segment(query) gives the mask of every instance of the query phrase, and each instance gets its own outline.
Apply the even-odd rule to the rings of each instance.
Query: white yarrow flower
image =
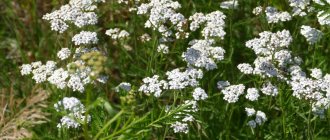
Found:
[[[169,53],[169,49],[167,45],[163,44],[161,44],[157,47],[157,51],[161,53],[165,54]]]
[[[265,83],[261,89],[262,93],[266,95],[275,96],[279,95],[278,94],[278,89],[275,85],[274,87],[270,82],[266,83]]]
[[[85,90],[83,81],[81,79],[78,75],[71,75],[69,80],[67,84],[67,86],[73,90],[73,91],[77,91],[81,92],[81,93]]]
[[[167,82],[163,80],[159,80],[159,76],[157,75],[152,76],[154,77],[147,77],[143,79],[143,83],[144,83],[141,87],[140,85],[139,91],[144,93],[147,94],[152,94],[156,97],[160,97],[161,94],[164,89],[167,89],[168,85],[168,83]]]
[[[330,25],[330,17],[329,19],[330,14],[325,12],[326,11],[319,11],[317,14],[318,21],[320,25]]]
[[[126,82],[123,82],[121,83],[115,88],[116,92],[120,92],[118,91],[123,90],[127,92],[131,90],[131,84]]]
[[[20,70],[21,74],[22,75],[29,75],[32,71],[32,66],[29,64],[23,64],[21,67],[21,72]]]
[[[260,125],[267,120],[267,118],[264,112],[260,111],[257,111],[256,116],[256,120],[255,118],[256,123]]]
[[[68,58],[71,54],[71,52],[69,48],[63,48],[57,53],[57,57],[61,59],[62,60],[64,60]]]
[[[263,9],[261,6],[257,6],[259,7],[255,7],[252,12],[254,15],[258,15],[262,13]]]
[[[255,128],[256,128],[257,124],[255,121],[256,120],[251,120],[247,123],[250,127]]]
[[[217,84],[217,88],[220,89],[220,90],[225,88],[226,87],[230,86],[230,83],[227,81],[218,81]]]
[[[281,21],[282,22],[291,20],[292,17],[291,16],[288,12],[278,12],[276,8],[272,7],[268,6],[270,7],[266,7],[265,14],[266,12],[266,16],[268,23],[277,23]]]
[[[306,26],[304,25],[302,26],[300,31],[303,36],[304,36],[309,44],[314,44],[322,37],[323,33],[320,31],[314,28],[309,27],[311,26]]]
[[[112,28],[114,29],[109,29],[104,33],[109,36],[113,39],[115,40],[117,39],[121,39],[129,37],[129,33],[125,30],[122,30],[118,28]]]
[[[247,116],[251,116],[255,115],[256,112],[255,109],[251,108],[247,108],[246,106],[245,110],[247,114]]]
[[[72,41],[73,41],[75,45],[84,45],[93,44],[97,44],[98,40],[96,32],[85,31],[81,31],[80,33],[75,35],[72,39]]]
[[[240,95],[244,94],[245,86],[242,84],[238,84],[240,85],[232,85],[227,87],[222,90],[222,92],[224,95],[223,99],[227,101],[229,103],[234,103],[238,101]]]
[[[245,97],[249,100],[252,101],[254,101],[258,100],[259,94],[259,93],[258,89],[254,88],[248,88],[247,91],[247,93]]]
[[[95,25],[97,22],[97,15],[93,12],[97,7],[95,4],[99,2],[106,2],[103,0],[70,0],[68,4],[61,6],[60,9],[54,11],[43,16],[43,19],[49,21],[51,25],[51,29],[60,33],[62,33],[68,29],[69,28],[69,24],[73,24],[80,28],[84,26],[91,25]]]
[[[173,128],[174,133],[186,133],[186,135],[189,131],[188,124],[187,123],[183,123],[176,121],[178,122],[176,122],[173,124],[171,124],[171,128]]]
[[[208,98],[208,96],[205,91],[201,88],[197,87],[199,88],[195,88],[193,92],[193,96],[194,100],[198,101],[199,100],[204,100]]]
[[[247,74],[252,74],[253,72],[253,68],[250,64],[246,63],[241,63],[243,64],[239,64],[237,67],[242,73]]]
[[[207,70],[212,70],[217,68],[217,66],[216,62],[220,61],[224,59],[225,50],[223,48],[219,47],[213,47],[214,41],[214,40],[209,39],[211,40],[194,40],[189,43],[192,46],[188,48],[187,51],[182,54],[183,59],[190,65],[188,66],[194,66],[200,68],[204,68]]]
[[[67,83],[66,80],[69,76],[69,73],[63,69],[61,68],[56,70],[55,70],[51,76],[47,79],[50,82],[48,83],[54,84],[57,88],[62,89],[64,89],[65,88]]]

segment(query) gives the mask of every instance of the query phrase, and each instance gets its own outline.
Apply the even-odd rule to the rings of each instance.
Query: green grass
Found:
[[[289,47],[294,55],[301,57],[304,62],[302,67],[306,70],[316,67],[321,69],[325,73],[330,73],[330,65],[329,27],[318,25],[315,15],[309,15],[305,17],[294,17],[291,21],[272,25],[268,24],[264,17],[254,16],[251,11],[256,6],[275,6],[282,10],[290,10],[287,0],[258,1],[248,0],[240,1],[238,10],[221,10],[227,16],[225,29],[226,33],[225,39],[218,41],[217,45],[222,46],[226,51],[225,60],[218,63],[218,69],[206,72],[200,83],[202,88],[208,93],[209,98],[198,103],[200,110],[193,115],[197,121],[190,123],[190,130],[188,134],[175,134],[170,127],[171,123],[175,122],[174,114],[185,109],[185,105],[174,109],[172,113],[165,114],[165,105],[175,106],[190,98],[192,88],[176,91],[172,90],[166,91],[160,99],[137,92],[143,78],[156,74],[163,77],[165,72],[173,69],[186,67],[186,63],[181,58],[181,54],[187,49],[189,40],[202,37],[198,32],[193,33],[187,40],[176,40],[170,48],[170,53],[166,55],[157,54],[156,48],[160,34],[152,30],[143,28],[147,17],[128,12],[127,6],[118,4],[111,0],[104,4],[100,4],[98,9],[99,21],[97,25],[84,28],[98,31],[100,41],[97,47],[105,51],[108,58],[106,65],[108,69],[109,81],[104,85],[88,86],[84,94],[73,92],[69,89],[61,90],[48,83],[37,84],[28,76],[20,76],[19,67],[23,64],[37,61],[58,60],[55,55],[62,47],[67,47],[73,50],[77,47],[71,42],[71,37],[81,29],[74,28],[62,34],[51,31],[49,23],[41,18],[48,13],[66,3],[66,0],[27,0],[23,1],[15,0],[1,0],[0,5],[0,92],[2,96],[9,96],[8,91],[14,94],[14,100],[24,99],[31,95],[33,89],[38,88],[46,90],[50,95],[47,101],[48,107],[44,109],[49,121],[45,123],[29,128],[33,135],[32,139],[171,139],[282,139],[315,139],[324,140],[330,138],[330,113],[328,109],[324,120],[312,114],[309,102],[304,100],[299,100],[292,96],[292,92],[288,86],[283,84],[279,86],[279,97],[262,96],[257,102],[248,102],[243,99],[234,104],[229,104],[223,100],[223,94],[215,87],[218,80],[227,80],[234,84],[243,84],[249,87],[261,87],[263,82],[262,77],[242,75],[236,67],[239,63],[252,63],[256,57],[251,49],[245,48],[245,42],[256,37],[260,32],[268,30],[273,32],[285,29],[290,31],[294,40]],[[58,129],[56,126],[62,115],[54,110],[53,104],[66,96],[73,96],[79,98],[87,106],[87,111],[92,117],[91,123],[79,129]],[[187,17],[197,12],[208,13],[219,9],[219,1],[209,0],[178,0],[182,5],[180,12]],[[253,107],[266,113],[268,120],[262,126],[252,129],[246,124],[249,119],[244,111],[244,107]],[[300,32],[301,25],[308,25],[320,29],[324,34],[323,39],[317,44],[310,47]],[[120,27],[130,32],[130,38],[115,43],[102,33],[109,28]],[[120,82],[130,82],[133,86],[133,90],[129,93],[115,93],[114,89]],[[153,37],[149,43],[142,43],[138,37],[147,32]],[[5,110],[6,114],[15,114],[19,109],[14,110]],[[123,49],[125,45],[131,46],[132,50]]]

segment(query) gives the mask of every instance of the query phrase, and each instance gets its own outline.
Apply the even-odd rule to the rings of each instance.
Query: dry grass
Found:
[[[40,88],[36,87],[34,88],[29,96],[23,99],[15,97],[15,94],[12,87],[9,89],[0,89],[0,101],[1,99],[0,106],[1,104],[0,113],[0,139],[19,139],[28,138],[32,137],[32,133],[29,129],[35,125],[44,123],[48,121],[47,117],[47,113],[43,113],[43,109],[47,107],[46,100],[48,97],[48,93],[44,90]]]

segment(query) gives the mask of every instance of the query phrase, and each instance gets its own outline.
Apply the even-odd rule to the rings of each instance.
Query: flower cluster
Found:
[[[253,128],[256,128],[257,125],[262,125],[262,122],[263,124],[266,120],[267,122],[267,118],[264,112],[260,111],[256,111],[255,109],[251,108],[245,108],[245,110],[247,114],[247,116],[249,116],[250,117],[255,115],[255,119],[254,120],[250,120],[248,123],[249,126]]]
[[[221,90],[225,88],[226,87],[230,86],[230,82],[228,81],[218,81],[217,84],[217,88]]]
[[[278,88],[271,83],[269,82],[265,82],[267,83],[264,83],[262,88],[261,89],[262,93],[266,95],[273,96],[277,96],[278,94]]]
[[[251,101],[255,101],[258,100],[259,95],[260,97],[259,92],[257,88],[248,88],[247,91],[247,93],[245,97],[249,100]]]
[[[237,68],[243,73],[246,74],[252,74],[253,72],[253,68],[250,64],[246,63],[242,63],[238,65],[237,64]]]
[[[329,14],[324,11],[321,11],[317,13],[317,15],[318,21],[320,25],[330,25],[330,17],[329,19],[330,14]]]
[[[292,10],[293,13],[291,14],[294,16],[303,16],[307,15],[306,10],[308,7],[310,3],[310,0],[289,0],[290,6],[290,7],[294,8]]]
[[[292,88],[293,92],[293,96],[297,97],[298,99],[302,99],[309,100],[312,104],[313,110],[317,110],[319,111],[321,110],[324,114],[324,109],[328,109],[330,106],[330,74],[326,74],[323,76],[322,70],[318,69],[311,69],[311,75],[310,73],[311,78],[307,77],[307,75],[306,74],[294,75],[293,74],[292,79],[289,83]]]
[[[312,6],[314,5],[325,6],[326,4],[330,4],[330,1],[328,0],[289,0],[290,4],[291,7],[293,8],[292,13],[293,16],[304,16],[308,14],[306,13],[313,13],[316,11],[318,11],[317,16],[318,21],[320,25],[330,25],[330,20],[329,15],[326,11],[322,10],[315,10],[318,8]],[[315,3],[312,3],[313,2]]]
[[[173,125],[172,123],[171,126],[173,129],[174,133],[178,133],[181,132],[187,134],[189,132],[189,128],[187,123],[182,123],[177,121],[177,123],[176,121]]]
[[[298,57],[293,57],[288,48],[289,44],[293,40],[289,32],[285,30],[276,33],[266,32],[259,33],[260,37],[246,42],[246,47],[253,49],[257,57],[254,63],[253,74],[261,75],[263,77],[277,77],[279,81],[289,85],[293,92],[293,96],[299,99],[307,100],[311,102],[313,111],[320,116],[324,116],[324,110],[329,108],[330,104],[330,75],[328,74],[324,75],[320,69],[311,69],[310,79],[300,66],[302,60]],[[310,44],[314,44],[322,35],[321,32],[308,26],[302,26],[301,32],[307,39]],[[279,89],[270,82],[265,82],[260,90],[265,95],[275,96],[279,94]],[[243,63],[238,66],[238,69],[245,74],[251,74],[251,65]],[[263,113],[259,113],[259,120],[257,112],[257,119],[249,122],[249,125],[254,128],[258,124],[260,125],[263,119]],[[252,101],[259,96],[257,88],[249,91],[251,95],[246,95],[246,98]]]
[[[245,86],[242,84],[238,84],[240,85],[230,85],[226,87],[225,87],[220,91],[222,92],[224,96],[223,99],[227,101],[229,103],[234,103],[238,101],[239,100],[239,96],[243,94],[244,94]]]
[[[93,44],[97,44],[98,40],[96,32],[84,31],[82,31],[78,34],[74,35],[73,39],[72,37],[72,41],[73,41],[75,45],[84,45]]]
[[[35,83],[40,83],[46,81],[48,76],[52,75],[54,70],[56,69],[56,62],[52,61],[47,61],[46,64],[41,64],[43,63],[39,61],[28,64],[23,64],[21,67],[21,74],[24,75],[28,75],[32,73],[33,75],[32,79],[33,79],[37,82]]]
[[[203,89],[199,87],[197,88],[195,88],[193,92],[193,96],[194,100],[198,101],[199,100],[206,100],[204,99],[208,98],[208,96],[204,90],[205,89]]]
[[[254,8],[252,12],[254,15],[260,15],[263,11],[263,7],[262,6],[258,6]]]
[[[60,60],[64,60],[70,57],[71,53],[70,49],[68,48],[62,48],[59,52],[58,50],[57,56]]]
[[[54,106],[57,112],[64,112],[68,115],[63,116],[60,121],[60,123],[56,126],[59,128],[78,128],[80,127],[82,123],[87,122],[88,124],[91,120],[91,116],[89,115],[84,115],[86,111],[84,106],[80,101],[80,100],[74,97],[64,97],[61,101],[57,102]]]
[[[95,25],[97,22],[97,16],[94,11],[97,7],[95,4],[99,2],[105,2],[105,0],[70,0],[69,4],[64,5],[58,10],[56,10],[43,16],[43,19],[50,21],[52,30],[62,33],[67,30],[69,26],[68,24],[73,24],[80,28],[81,27],[88,25]]]
[[[253,39],[246,42],[246,47],[250,48],[254,51],[257,56],[254,62],[253,74],[259,75],[265,77],[272,77],[285,78],[281,72],[282,71],[286,71],[287,66],[296,64],[299,58],[292,58],[291,53],[288,49],[288,47],[292,41],[292,38],[289,31],[283,30],[284,31],[279,31],[275,33],[265,31],[259,34],[260,38]],[[251,73],[251,66],[247,64],[240,64],[238,68],[244,73]]]
[[[159,97],[163,90],[163,89],[167,89],[168,87],[168,83],[164,80],[159,80],[159,76],[157,75],[152,76],[154,77],[147,77],[143,79],[143,83],[144,83],[141,87],[140,85],[139,91],[144,93],[147,94],[152,94],[156,97]]]
[[[301,27],[301,31],[300,31],[301,33],[306,39],[309,44],[314,44],[322,37],[323,33],[320,31],[316,29],[309,26],[302,25],[304,26]]]
[[[215,11],[205,15],[202,13],[196,13],[190,17],[189,18],[190,22],[191,21],[190,25],[190,29],[191,31],[195,31],[200,28],[201,28],[202,25],[206,25],[205,26],[202,31],[202,35],[207,39],[211,37],[220,37],[222,40],[226,33],[224,30],[225,23],[224,20],[226,17],[222,12],[218,11]]]
[[[320,5],[325,5],[324,1],[325,2],[327,2],[325,3],[330,4],[330,0],[313,0],[314,2]]]
[[[126,82],[123,82],[121,83],[115,88],[116,92],[120,92],[118,91],[122,90],[127,92],[131,90],[131,84]]]
[[[105,34],[109,36],[113,39],[115,40],[118,39],[126,38],[130,35],[129,34],[126,30],[121,30],[118,28],[113,28],[115,29],[110,29],[105,32]]]
[[[173,34],[172,30],[168,29],[170,28],[165,24],[170,22],[173,26],[176,33],[175,34],[176,38],[187,37],[187,35],[184,31],[184,25],[186,24],[186,20],[184,16],[180,13],[178,13],[175,11],[182,7],[181,6],[178,2],[175,2],[171,0],[150,0],[150,2],[148,3],[144,3],[139,6],[137,12],[137,14],[149,14],[149,18],[145,24],[146,29],[147,28],[151,28],[155,30],[157,30],[165,37],[171,37]]]
[[[44,65],[39,61],[28,64],[23,64],[21,68],[21,75],[28,75],[32,73],[33,75],[32,79],[34,79],[37,83],[41,83],[47,81],[55,86],[60,89],[64,89],[64,88],[68,87],[75,91],[83,92],[85,85],[89,84],[94,82],[93,77],[96,76],[96,81],[104,83],[106,79],[104,75],[95,75],[101,72],[92,65],[92,64],[96,62],[88,61],[82,59],[83,56],[92,52],[96,51],[92,49],[86,49],[77,48],[75,54],[73,55],[74,61],[68,64],[66,68],[58,68],[55,61],[49,61]],[[59,58],[62,59],[64,55],[59,55]],[[63,53],[63,50],[60,50],[59,54]],[[71,54],[71,52],[66,52],[67,54]],[[65,51],[69,51],[66,48]],[[101,62],[102,65],[105,62]],[[93,60],[98,60],[97,58]],[[90,65],[89,62],[92,62]]]
[[[152,78],[148,77],[143,79],[143,83],[144,83],[139,89],[139,91],[148,94],[152,94],[156,97],[159,97],[163,90],[171,89],[178,90],[183,89],[187,87],[195,87],[199,85],[198,81],[197,80],[202,78],[203,74],[201,70],[193,69],[194,68],[189,68],[182,72],[178,69],[175,69],[171,71],[166,72],[167,78],[166,80],[159,80],[159,76],[155,74]]]
[[[160,44],[159,46],[158,44],[157,51],[164,54],[170,53],[169,52],[169,47],[168,46],[164,44]]]
[[[268,23],[276,23],[280,22],[289,21],[291,20],[291,15],[287,12],[278,12],[278,10],[276,8],[272,7],[269,6],[268,8],[267,6],[265,10],[266,16]]]
[[[186,133],[186,135],[189,131],[189,127],[188,122],[192,122],[196,119],[190,114],[198,111],[198,109],[197,102],[192,100],[186,100],[183,104],[178,107],[178,108],[183,107],[187,108],[182,111],[176,113],[174,117],[174,118],[178,120],[178,119],[182,121],[177,121],[170,125],[172,126],[169,126],[173,129],[174,133]],[[171,111],[166,112],[169,113],[171,113]]]
[[[140,36],[140,40],[143,42],[147,42],[151,40],[151,38],[149,34],[146,33]]]
[[[186,70],[182,72],[178,69],[174,69],[174,70],[166,72],[168,83],[168,87],[169,89],[173,89],[178,90],[183,89],[187,87],[195,87],[199,85],[199,84],[198,80],[202,78],[203,77],[203,73],[200,69],[188,68]]]
[[[192,46],[188,48],[187,51],[182,54],[183,60],[187,62],[188,64],[188,66],[194,66],[200,68],[204,68],[207,70],[212,70],[217,68],[217,66],[216,62],[224,59],[225,50],[223,48],[219,47],[213,47],[212,45],[214,44],[214,40],[211,39],[207,40],[193,40],[188,44]]]

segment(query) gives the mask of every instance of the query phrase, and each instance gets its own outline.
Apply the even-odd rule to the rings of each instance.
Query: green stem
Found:
[[[98,132],[94,138],[94,140],[97,140],[98,138],[104,131],[106,129],[120,116],[122,116],[120,115],[124,112],[122,109],[121,111],[117,113],[114,117],[105,124],[102,129]]]
[[[286,130],[285,125],[286,127],[285,116],[285,112],[283,100],[283,92],[280,92],[280,100],[282,115],[281,114],[282,118],[282,126],[284,138],[286,137]]]
[[[84,129],[84,136],[86,140],[89,140],[90,138],[88,132],[89,132],[88,129],[88,122],[87,118],[88,120],[87,114],[84,120],[84,124],[83,127],[84,125],[83,131]],[[90,94],[91,92],[89,87],[87,87],[86,96],[86,106],[89,107],[90,103]],[[88,114],[89,114],[89,111],[91,110],[87,109],[85,113]]]
[[[310,119],[312,111],[312,110],[310,107],[308,114],[308,121],[307,128],[308,126],[307,130],[308,129],[307,135],[308,133],[308,140],[312,139],[312,137],[310,131],[311,117]]]

